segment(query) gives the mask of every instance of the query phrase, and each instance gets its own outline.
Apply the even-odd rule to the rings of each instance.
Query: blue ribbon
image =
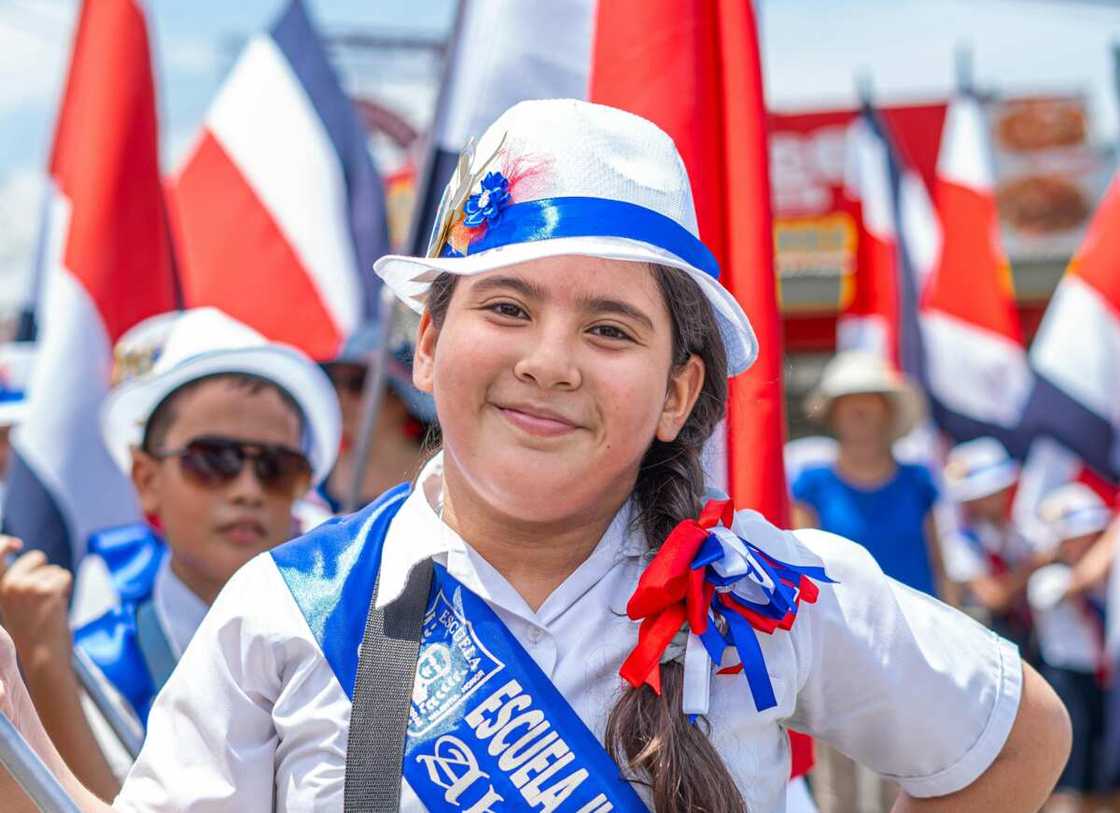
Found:
[[[14,389],[7,389],[0,385],[0,403],[11,403],[23,401],[26,397],[26,393],[24,390]]]
[[[557,197],[512,204],[502,210],[481,235],[472,240],[464,256],[446,243],[441,252],[442,257],[461,257],[504,246],[550,239],[573,237],[618,237],[644,242],[666,250],[715,279],[719,280],[719,266],[714,256],[700,240],[674,220],[650,209],[623,201],[589,197]]]
[[[707,629],[699,636],[713,663],[718,666],[727,647],[733,645],[738,653],[746,680],[757,710],[761,712],[776,706],[777,702],[756,631],[746,619],[722,605],[718,592],[713,595]],[[822,582],[835,583],[821,567],[789,565],[768,555],[756,546],[740,537],[756,564],[765,574],[774,586],[765,604],[751,601],[733,592],[725,593],[737,604],[775,621],[780,621],[791,613],[796,615],[798,607],[796,600],[798,587],[803,576]],[[709,534],[692,561],[691,569],[705,569],[705,581],[719,588],[727,588],[747,577],[743,575],[722,576],[711,566],[723,558],[723,547],[715,534]],[[726,622],[727,634],[719,632],[716,621],[721,618]]]

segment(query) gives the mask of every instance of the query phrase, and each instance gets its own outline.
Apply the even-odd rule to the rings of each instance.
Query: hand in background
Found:
[[[42,551],[30,551],[11,561],[12,555],[22,548],[22,542],[11,537],[0,537],[0,613],[5,627],[13,640],[23,667],[30,672],[70,669],[72,641],[68,617],[68,604],[72,581],[70,571],[49,563]]]

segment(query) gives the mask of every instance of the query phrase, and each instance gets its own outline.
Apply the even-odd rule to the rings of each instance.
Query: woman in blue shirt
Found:
[[[931,511],[937,498],[937,490],[927,467],[897,462],[892,451],[893,442],[915,428],[925,410],[922,396],[884,361],[871,353],[849,351],[838,354],[825,369],[821,382],[807,403],[808,414],[827,425],[837,440],[836,460],[804,468],[793,482],[794,520],[797,527],[813,527],[839,534],[866,546],[886,574],[906,585],[935,596],[943,595],[944,575]],[[818,756],[814,785],[822,813],[858,810],[856,764],[838,752],[825,749]],[[895,786],[880,782],[878,792],[886,810],[896,794]]]

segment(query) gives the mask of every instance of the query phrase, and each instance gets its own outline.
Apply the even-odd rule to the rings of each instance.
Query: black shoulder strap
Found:
[[[360,651],[358,668],[354,689],[347,748],[344,794],[344,813],[399,813],[404,747],[422,628],[432,577],[432,561],[426,558],[415,566],[401,595],[383,609],[376,608],[379,577],[375,583]]]

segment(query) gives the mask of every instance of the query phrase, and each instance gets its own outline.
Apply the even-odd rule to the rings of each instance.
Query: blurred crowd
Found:
[[[2,539],[0,611],[17,647],[38,712],[63,756],[89,788],[111,800],[137,750],[119,720],[142,727],[153,700],[225,582],[250,558],[415,476],[437,433],[433,400],[411,384],[411,324],[405,317],[390,331],[371,324],[354,333],[335,360],[319,364],[292,347],[277,344],[214,308],[200,308],[145,320],[120,339],[115,350],[114,384],[99,421],[106,450],[132,481],[145,521],[95,533],[73,572],[36,547],[36,539]],[[996,439],[980,437],[946,450],[928,427],[922,394],[876,355],[846,350],[833,358],[804,407],[823,433],[787,444],[787,468],[796,526],[819,528],[857,541],[898,583],[957,605],[1014,643],[1057,689],[1074,720],[1075,746],[1049,811],[1120,810],[1120,715],[1114,714],[1107,626],[1110,572],[1117,531],[1111,497],[1079,481],[1052,488],[1025,512],[1016,498],[1020,467]],[[824,813],[889,810],[896,787],[820,744],[809,784]],[[26,415],[25,382],[35,354],[31,346],[8,344],[0,355],[0,474],[6,466],[9,433]]]

